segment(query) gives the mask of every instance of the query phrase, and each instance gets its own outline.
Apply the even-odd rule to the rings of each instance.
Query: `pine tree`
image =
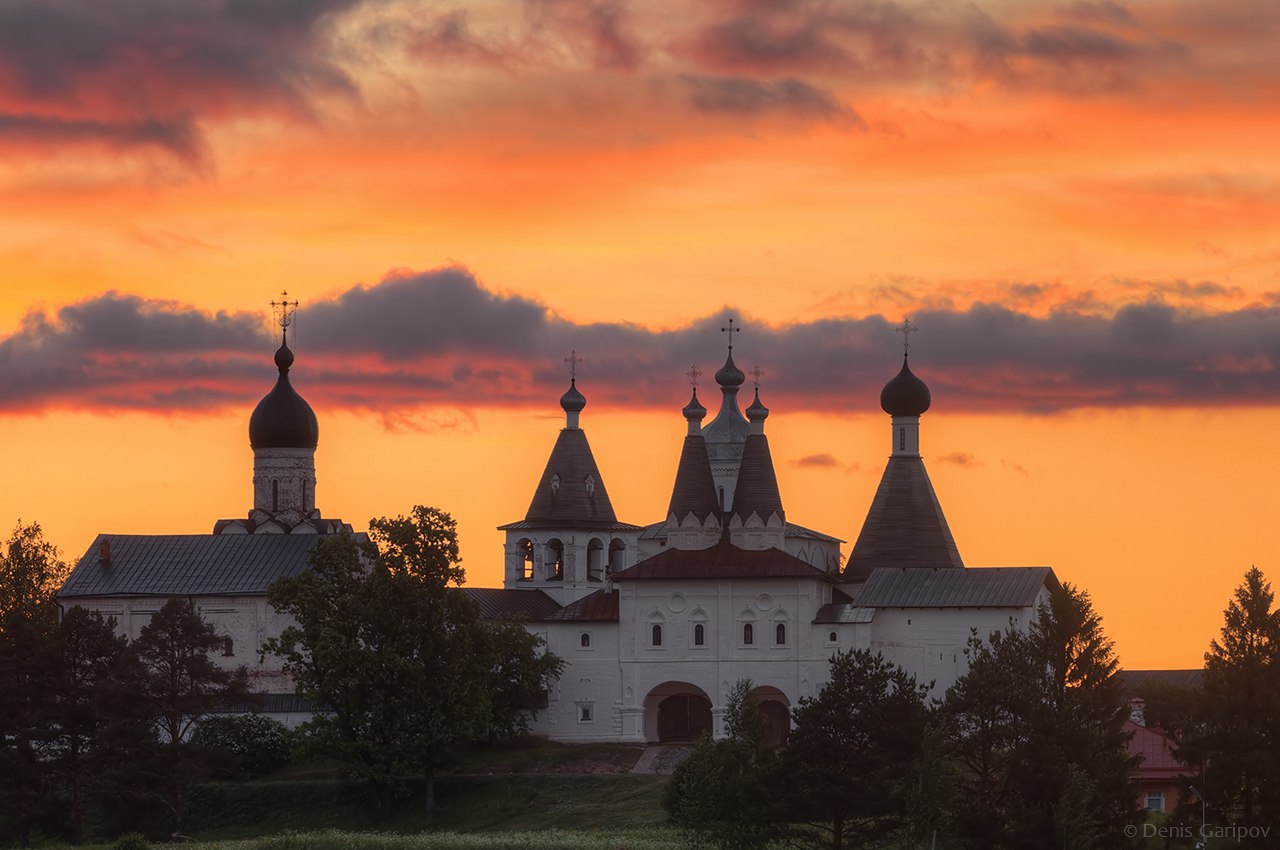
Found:
[[[1086,593],[1067,585],[1054,591],[1025,632],[1011,627],[986,643],[975,637],[970,640],[970,669],[948,692],[943,709],[956,752],[965,770],[955,826],[969,847],[1036,849],[1054,846],[1116,847],[1125,845],[1124,828],[1137,816],[1131,775],[1136,762],[1128,753],[1124,724],[1128,711],[1116,676],[1118,660]]]
[[[803,698],[794,713],[794,727],[783,759],[792,817],[822,826],[831,850],[841,850],[847,843],[883,840],[907,828],[907,802],[915,788],[929,714],[924,700],[929,689],[899,667],[866,650],[852,650],[832,658],[830,680],[814,698]]]

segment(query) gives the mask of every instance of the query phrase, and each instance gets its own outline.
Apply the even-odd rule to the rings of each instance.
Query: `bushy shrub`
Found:
[[[204,752],[214,776],[222,778],[255,777],[271,772],[289,761],[294,737],[283,724],[271,718],[256,714],[214,715],[201,721],[192,737],[192,744]]]
[[[145,835],[135,832],[123,835],[112,844],[110,850],[150,850],[150,845]]]

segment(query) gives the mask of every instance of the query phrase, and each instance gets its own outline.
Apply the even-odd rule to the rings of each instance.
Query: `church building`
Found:
[[[847,563],[841,562],[839,538],[789,521],[771,457],[759,385],[744,412],[737,399],[747,376],[734,364],[732,342],[725,363],[714,375],[722,397],[711,423],[695,389],[684,409],[685,431],[665,520],[641,526],[618,520],[581,421],[586,399],[573,377],[560,403],[566,417],[523,519],[500,527],[506,534],[503,588],[467,590],[489,618],[521,613],[567,665],[533,731],[561,741],[651,742],[693,740],[704,731],[722,735],[726,697],[740,678],[754,682],[776,740],[785,740],[791,707],[827,682],[832,654],[856,648],[878,651],[942,693],[968,668],[964,651],[973,629],[982,636],[1028,621],[1058,582],[1049,567],[965,567],[921,457],[921,418],[931,405],[930,389],[910,369],[907,359],[881,392],[881,406],[890,418],[890,456]]]
[[[732,341],[725,362],[714,375],[721,397],[711,422],[695,386],[683,409],[683,437],[673,425],[671,441],[680,458],[663,520],[640,525],[618,519],[582,422],[587,401],[571,369],[570,385],[559,401],[565,417],[523,518],[504,525],[503,587],[465,589],[488,619],[519,615],[567,664],[532,729],[560,742],[648,742],[693,740],[705,730],[721,735],[727,694],[739,679],[753,680],[778,741],[787,736],[790,709],[826,683],[832,654],[858,647],[880,652],[942,693],[967,669],[964,651],[972,629],[982,636],[1028,620],[1058,581],[1047,567],[966,567],[921,458],[921,418],[931,405],[930,391],[904,360],[900,372],[885,385],[879,402],[889,418],[890,456],[847,561],[841,560],[841,538],[806,527],[789,518],[772,461],[758,379],[745,411],[738,400],[746,377],[734,362]],[[224,637],[221,664],[247,667],[271,714],[292,725],[310,716],[274,657],[261,658],[258,647],[288,624],[267,602],[267,589],[276,579],[306,570],[310,549],[324,536],[352,532],[350,524],[320,514],[314,456],[320,435],[316,414],[290,383],[294,356],[287,343],[294,301],[276,305],[283,337],[275,356],[277,382],[249,417],[249,439],[253,452],[252,507],[243,518],[217,520],[210,534],[162,535],[99,534],[57,595],[60,606],[80,605],[116,619],[122,632],[133,639],[169,597],[189,598]]]

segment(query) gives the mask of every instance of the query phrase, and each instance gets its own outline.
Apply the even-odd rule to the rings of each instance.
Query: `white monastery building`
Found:
[[[965,567],[921,458],[921,416],[931,407],[930,391],[906,363],[881,392],[881,406],[890,418],[891,455],[848,560],[842,562],[839,538],[789,522],[772,463],[759,387],[744,412],[737,397],[745,381],[730,344],[726,361],[714,375],[721,394],[718,413],[708,424],[696,390],[682,411],[687,427],[665,520],[644,526],[619,521],[580,420],[587,401],[573,378],[560,403],[566,417],[523,519],[500,527],[505,532],[503,588],[466,588],[486,617],[521,616],[567,664],[532,729],[558,741],[654,742],[694,739],[706,729],[719,736],[726,697],[738,679],[750,679],[758,689],[776,739],[785,739],[790,708],[825,684],[832,654],[856,648],[878,651],[942,693],[965,671],[967,640],[1027,622],[1058,581],[1048,567]],[[114,618],[131,639],[170,596],[190,598],[225,637],[222,663],[247,667],[258,689],[268,694],[265,710],[292,725],[306,717],[310,708],[295,697],[277,659],[259,657],[259,646],[287,624],[265,601],[271,582],[306,569],[309,550],[321,536],[352,532],[350,524],[323,517],[316,505],[318,418],[289,382],[294,356],[287,345],[288,303],[280,316],[286,334],[275,356],[279,378],[250,416],[249,436],[254,455],[253,506],[245,518],[218,520],[211,535],[98,535],[59,592],[59,604],[89,607]]]

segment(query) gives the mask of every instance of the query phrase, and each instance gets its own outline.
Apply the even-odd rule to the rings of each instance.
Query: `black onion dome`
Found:
[[[707,415],[707,409],[698,401],[695,387],[690,402],[682,410],[683,415],[687,420],[700,421]]]
[[[769,409],[762,404],[759,397],[758,387],[755,392],[754,402],[745,410],[747,418],[752,422],[763,421],[769,416]]]
[[[275,361],[280,373],[275,386],[256,406],[250,418],[249,435],[252,448],[284,448],[315,449],[318,444],[319,431],[317,418],[311,407],[292,387],[287,374],[295,356],[283,342],[275,354]]]
[[[571,379],[571,386],[562,396],[560,400],[560,405],[565,412],[581,412],[586,404],[586,399],[576,388],[576,379]]]
[[[715,373],[715,379],[722,388],[735,388],[740,386],[745,380],[745,374],[735,366],[730,350],[725,365]]]
[[[892,416],[919,416],[929,409],[931,402],[931,394],[926,384],[912,373],[904,356],[903,366],[899,373],[884,386],[881,393],[881,405],[883,410]]]

